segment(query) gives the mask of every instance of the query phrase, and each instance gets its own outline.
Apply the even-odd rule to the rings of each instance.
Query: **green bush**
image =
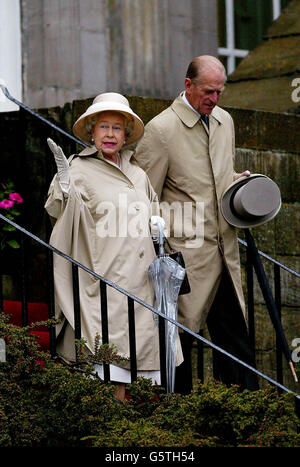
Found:
[[[114,398],[114,384],[106,384],[91,375],[92,367],[89,363],[82,363],[79,371],[56,362],[48,353],[40,351],[35,338],[28,333],[33,327],[20,328],[10,325],[4,315],[0,313],[0,337],[6,341],[6,362],[0,362],[0,447],[58,447],[98,446],[126,447],[249,446],[279,447],[283,446],[300,447],[299,420],[294,411],[294,396],[289,394],[281,395],[272,387],[254,392],[242,391],[236,386],[227,387],[215,381],[209,381],[204,384],[198,382],[190,395],[167,394],[158,386],[152,386],[148,379],[140,379],[127,387],[131,398],[123,403]]]

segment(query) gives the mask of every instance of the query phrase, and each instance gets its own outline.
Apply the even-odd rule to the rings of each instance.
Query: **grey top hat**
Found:
[[[253,174],[248,177],[241,177],[229,186],[222,196],[221,203],[221,212],[228,223],[236,227],[243,228],[255,227],[263,224],[273,219],[279,211],[281,206],[281,196],[280,191],[276,183],[266,176],[261,174]]]

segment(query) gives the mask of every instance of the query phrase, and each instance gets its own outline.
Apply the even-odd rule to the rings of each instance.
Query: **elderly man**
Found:
[[[235,150],[234,127],[231,115],[216,105],[224,88],[226,73],[222,64],[217,58],[205,55],[195,58],[189,65],[185,80],[185,88],[169,107],[154,118],[146,126],[144,136],[137,146],[136,160],[147,173],[160,201],[162,216],[165,220],[171,248],[183,253],[191,289],[190,294],[179,296],[178,309],[178,320],[197,334],[206,321],[211,338],[214,343],[252,366],[255,366],[244,316],[245,308],[241,281],[239,251],[235,229],[227,223],[220,212],[220,201],[223,193],[232,182],[242,175],[250,175],[249,170],[238,175],[234,170],[234,154]],[[244,389],[257,390],[258,385],[255,373],[217,351],[214,351],[214,377],[227,384],[238,384]],[[187,332],[180,335],[185,362],[176,370],[175,391],[185,394],[192,390],[191,352],[193,340]]]

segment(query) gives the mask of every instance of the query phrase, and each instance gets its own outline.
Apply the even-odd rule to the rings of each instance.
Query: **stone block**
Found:
[[[294,339],[300,339],[300,306],[297,308],[285,307],[281,310],[281,314],[282,324],[284,331],[290,350],[294,349],[293,344]]]
[[[291,272],[280,266],[280,280],[281,284],[280,288],[281,292],[281,302],[282,306],[299,307],[300,302],[299,281],[299,277],[295,273],[299,274],[299,257],[287,256],[283,257],[279,256],[276,259],[279,263],[291,270]],[[275,299],[274,270],[274,263],[271,262],[261,257],[261,260],[273,298]],[[254,291],[255,303],[260,304],[264,304],[265,302],[256,274],[254,272]]]
[[[142,97],[126,95],[134,112],[138,114],[145,124],[158,114],[167,108],[172,102],[172,100],[161,99],[157,98]]]
[[[300,255],[300,245],[299,241],[300,235],[300,204],[298,203],[291,204],[283,203],[282,207],[280,211],[275,219],[275,225],[276,245],[275,249],[277,255],[285,255],[283,256],[292,255]]]
[[[300,198],[300,187],[298,178],[300,171],[300,166],[299,155],[294,153],[289,153],[277,151],[270,151],[253,150],[242,148],[236,148],[235,170],[238,172],[242,172],[247,168],[253,173],[260,173],[265,175],[272,179],[279,187],[283,202],[297,202]]]
[[[223,108],[230,113],[235,123],[236,141],[236,147],[252,149],[284,151],[294,153],[300,153],[300,132],[295,130],[300,125],[300,116],[297,115],[271,112],[237,108],[227,106]]]
[[[276,349],[276,334],[268,312],[267,307],[261,304],[255,306],[254,314],[255,330],[255,346],[256,350],[261,351],[268,351]]]
[[[300,256],[278,256],[277,259],[280,263],[290,268],[292,272],[286,270],[281,268],[281,296],[282,306],[293,307],[300,308],[300,295],[299,282],[300,260]]]

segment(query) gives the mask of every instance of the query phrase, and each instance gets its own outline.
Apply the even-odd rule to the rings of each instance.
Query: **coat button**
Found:
[[[133,189],[133,185],[132,184],[128,184],[128,187],[131,189]]]
[[[144,251],[141,251],[139,254],[140,258],[143,258],[144,254]]]

